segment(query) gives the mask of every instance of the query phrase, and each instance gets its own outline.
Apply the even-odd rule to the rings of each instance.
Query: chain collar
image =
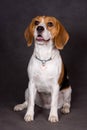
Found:
[[[35,54],[35,58],[40,61],[41,61],[42,65],[45,66],[46,62],[50,61],[51,59],[52,61],[52,57],[50,57],[50,58],[46,60],[43,60],[39,59]]]

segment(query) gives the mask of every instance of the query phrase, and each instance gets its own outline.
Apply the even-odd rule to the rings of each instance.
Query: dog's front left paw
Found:
[[[24,119],[26,122],[30,122],[34,120],[33,115],[31,114],[26,114],[24,118]]]
[[[59,121],[58,116],[51,115],[50,117],[49,115],[48,121],[49,121],[53,123],[58,122]]]

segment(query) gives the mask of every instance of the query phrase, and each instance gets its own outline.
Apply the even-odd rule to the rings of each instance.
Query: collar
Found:
[[[43,60],[37,57],[35,53],[35,58],[41,62],[43,67],[44,65],[45,67],[45,64],[49,61],[53,60],[58,53],[58,50],[54,55],[53,53],[53,57],[52,55],[49,59],[45,60]]]
[[[41,61],[42,65],[45,66],[46,62],[50,61],[51,59],[52,61],[52,57],[48,58],[50,59],[45,60],[39,59],[35,54],[35,58],[40,61]]]

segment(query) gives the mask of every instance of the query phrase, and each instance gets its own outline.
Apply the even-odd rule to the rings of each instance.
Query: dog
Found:
[[[34,41],[34,50],[32,56],[28,65],[28,71],[29,81],[27,90],[25,92],[25,99],[24,103],[16,105],[14,108],[15,111],[20,111],[24,109],[25,108],[27,108],[27,111],[24,117],[24,120],[27,122],[33,121],[34,119],[34,108],[35,104],[39,105],[41,107],[45,108],[50,109],[48,120],[49,121],[54,123],[59,121],[58,113],[58,109],[61,108],[61,112],[65,114],[67,114],[70,112],[71,102],[71,94],[72,90],[67,73],[65,65],[63,63],[62,59],[60,55],[60,50],[62,50],[68,41],[69,39],[69,35],[65,28],[64,27],[55,17],[45,16],[38,16],[34,18],[33,18],[31,22],[25,31],[24,35],[28,46],[31,46]]]

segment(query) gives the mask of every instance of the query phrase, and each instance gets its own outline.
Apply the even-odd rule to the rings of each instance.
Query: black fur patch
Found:
[[[68,78],[67,70],[64,64],[64,76],[61,84],[60,85],[60,90],[62,90],[68,88],[70,85],[69,76]]]

